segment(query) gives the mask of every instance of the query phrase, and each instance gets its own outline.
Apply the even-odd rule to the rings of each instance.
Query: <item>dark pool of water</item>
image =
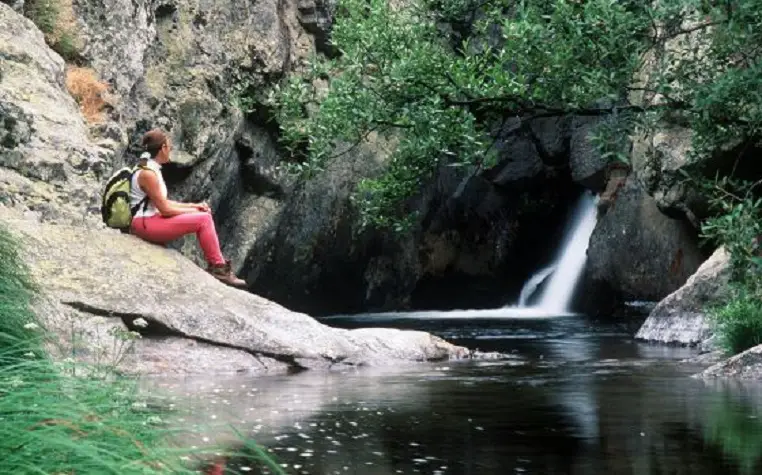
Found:
[[[351,370],[327,374],[308,373],[279,377],[176,381],[163,383],[199,405],[196,414],[208,428],[205,434],[230,423],[269,448],[288,473],[385,475],[398,474],[591,474],[762,474],[762,387],[709,383],[689,377],[701,367],[680,361],[695,354],[692,350],[642,344],[631,340],[638,322],[624,324],[597,322],[579,317],[543,320],[412,320],[376,321],[371,324],[428,330],[467,347],[509,353],[509,359],[445,363],[399,368]],[[327,324],[346,327],[367,326],[368,320],[330,319]],[[241,471],[253,465],[249,459],[229,460],[227,469]]]

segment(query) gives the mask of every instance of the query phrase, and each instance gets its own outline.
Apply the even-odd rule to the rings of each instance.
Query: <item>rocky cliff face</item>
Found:
[[[109,170],[118,142],[91,136],[72,98],[65,91],[63,61],[48,49],[35,25],[0,3],[0,131],[0,180],[3,200],[0,204],[0,220],[16,237],[42,293],[35,309],[51,333],[50,348],[57,356],[72,356],[99,364],[118,364],[125,372],[168,373],[274,372],[353,365],[378,365],[465,357],[470,352],[426,333],[382,329],[344,330],[327,327],[305,314],[294,313],[277,304],[247,292],[226,287],[178,253],[111,230],[104,230],[97,214],[97,198],[104,171]],[[125,353],[119,339],[133,330],[142,334],[131,351]]]
[[[0,203],[35,210],[49,220],[80,220],[95,209],[97,195],[92,188],[110,167],[116,142],[90,140],[87,127],[74,100],[65,90],[64,61],[46,46],[41,32],[29,21],[4,4],[0,4],[0,111]]]
[[[593,121],[566,117],[530,121],[518,129],[510,120],[498,134],[499,165],[476,176],[472,170],[441,170],[436,179],[425,185],[416,201],[422,216],[412,233],[401,236],[358,230],[348,195],[359,179],[377,171],[385,151],[379,142],[335,164],[323,175],[306,183],[297,183],[280,172],[277,130],[262,100],[269,86],[295,69],[312,52],[335,54],[328,44],[332,10],[331,2],[267,0],[256,3],[222,0],[199,4],[183,0],[138,2],[113,0],[102,3],[75,1],[73,5],[82,46],[81,57],[110,87],[106,120],[89,127],[77,116],[73,102],[60,87],[46,112],[66,106],[54,115],[76,122],[76,132],[62,139],[76,145],[74,155],[45,161],[35,148],[23,149],[25,118],[17,112],[9,133],[7,157],[22,152],[26,166],[4,157],[0,167],[0,178],[10,185],[4,201],[44,212],[46,218],[79,219],[86,211],[97,212],[97,190],[104,177],[115,167],[135,161],[139,135],[151,127],[163,127],[173,138],[175,163],[164,170],[173,195],[180,199],[209,201],[213,207],[224,250],[257,293],[293,309],[322,314],[410,307],[439,308],[500,306],[516,298],[522,285],[542,260],[555,253],[566,212],[583,187],[600,192],[609,184],[608,162],[595,152],[587,137]],[[633,176],[623,199],[600,221],[590,252],[593,301],[602,301],[602,295],[640,299],[657,299],[676,289],[698,265],[694,235],[680,223],[652,214],[646,186],[637,186]],[[33,43],[55,68],[59,87],[63,80],[62,62],[41,44],[27,21],[22,34],[7,50]],[[190,258],[200,261],[193,237],[176,244]],[[17,95],[23,73],[17,72],[13,82],[3,81],[5,90]],[[644,285],[626,277],[627,273],[647,278]],[[28,66],[19,59],[13,67],[21,71]],[[619,238],[622,228],[630,231],[626,241]],[[632,270],[620,264],[625,253]],[[34,74],[46,74],[44,64]],[[69,201],[69,211],[58,205]]]

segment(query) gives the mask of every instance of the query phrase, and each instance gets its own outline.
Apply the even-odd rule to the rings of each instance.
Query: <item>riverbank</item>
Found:
[[[179,430],[167,426],[168,408],[152,405],[147,395],[138,393],[135,380],[117,377],[107,364],[92,366],[69,360],[56,362],[49,357],[48,348],[53,342],[42,323],[32,311],[32,304],[40,297],[13,237],[0,225],[0,334],[0,463],[0,474],[52,473],[147,475],[163,473],[196,475],[210,457],[228,449],[218,447],[202,450],[181,447],[174,442]],[[113,333],[115,347],[135,335]]]

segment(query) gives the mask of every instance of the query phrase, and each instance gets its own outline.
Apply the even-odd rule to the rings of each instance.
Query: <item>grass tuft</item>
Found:
[[[181,430],[169,428],[163,419],[167,413],[163,410],[155,409],[140,398],[135,380],[113,376],[107,378],[75,377],[62,370],[70,362],[56,363],[43,351],[43,337],[45,330],[34,314],[31,306],[38,291],[20,255],[14,237],[0,224],[0,474],[51,474],[106,475],[198,474],[209,458],[221,449],[211,447],[204,451],[181,448],[172,442],[180,440]],[[261,459],[262,473],[285,473],[270,457]]]
[[[710,309],[709,314],[717,336],[719,345],[726,353],[731,355],[739,353],[762,343],[762,301],[755,297],[754,293],[747,291],[744,287],[735,286],[729,299],[722,304]]]
[[[24,4],[24,15],[35,23],[44,34],[47,44],[67,61],[75,61],[79,56],[81,47],[77,32],[76,17],[75,17],[71,0],[26,0]]]

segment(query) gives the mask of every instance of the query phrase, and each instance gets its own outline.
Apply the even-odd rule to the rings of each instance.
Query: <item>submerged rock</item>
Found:
[[[706,319],[705,306],[711,302],[720,299],[726,294],[729,275],[729,253],[721,246],[699,268],[688,280],[685,284],[662,300],[650,314],[636,335],[637,339],[666,343],[675,343],[693,345],[707,341],[711,336],[711,328]]]
[[[39,315],[58,339],[58,344],[65,350],[72,346],[67,340],[74,330],[81,336],[86,355],[121,359],[121,365],[127,372],[180,372],[281,371],[355,365],[379,365],[467,357],[470,351],[424,332],[377,328],[346,330],[329,327],[304,314],[290,311],[280,305],[244,291],[225,286],[176,251],[149,244],[129,235],[79,226],[43,224],[32,218],[23,218],[0,209],[0,217],[17,236],[24,249],[24,255],[45,296],[37,307]],[[123,355],[93,355],[94,348],[103,347],[114,327],[139,331],[143,337],[134,341],[135,350]]]
[[[730,377],[740,379],[762,379],[762,345],[758,345],[723,361],[713,365],[695,376],[702,378],[723,378]]]

